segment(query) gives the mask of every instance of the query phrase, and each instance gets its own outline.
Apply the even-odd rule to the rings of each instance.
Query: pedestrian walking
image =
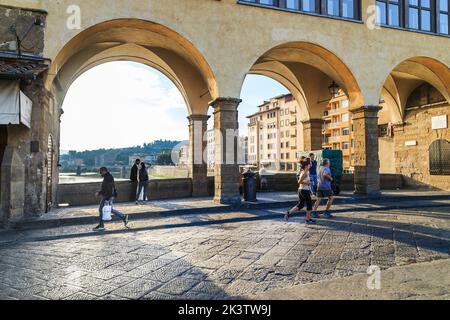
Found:
[[[319,173],[319,178],[317,194],[317,200],[314,207],[315,216],[318,216],[317,210],[321,203],[324,198],[328,198],[326,209],[324,213],[324,217],[329,218],[333,217],[330,211],[332,205],[334,200],[332,185],[333,179],[330,167],[330,159],[324,159],[322,165],[323,165]]]
[[[107,205],[113,206],[113,202],[115,197],[117,197],[117,191],[115,185],[114,177],[110,174],[107,168],[103,167],[100,170],[100,174],[103,178],[103,180],[100,191],[96,193],[96,197],[100,197],[99,214],[99,225],[92,230],[97,231],[103,231],[105,230],[103,218],[103,208]],[[126,228],[128,225],[129,217],[116,210],[112,208],[111,213],[122,219]]]
[[[299,196],[299,203],[289,211],[285,215],[285,220],[288,221],[290,216],[302,210],[305,206],[305,203],[307,208],[306,213],[306,224],[314,224],[317,222],[312,219],[312,210],[313,208],[311,196],[311,183],[310,172],[309,174],[311,164],[309,159],[305,159],[301,164],[301,172],[298,180],[299,186],[298,194]]]
[[[144,162],[140,162],[139,166],[137,167],[139,168],[138,173],[138,188],[136,196],[136,204],[139,204],[139,200],[141,197],[141,193],[142,195],[142,200],[144,204],[148,199],[147,198],[147,193],[149,181],[149,177],[146,166]]]

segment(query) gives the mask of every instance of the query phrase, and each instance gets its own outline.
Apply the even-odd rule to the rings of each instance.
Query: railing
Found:
[[[340,136],[331,136],[333,137],[329,137],[329,142],[339,142],[340,140]]]
[[[337,128],[340,127],[340,123],[338,122],[334,122],[336,123],[331,123],[325,124],[323,128],[324,130]]]

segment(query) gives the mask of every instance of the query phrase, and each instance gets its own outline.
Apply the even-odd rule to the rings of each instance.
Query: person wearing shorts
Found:
[[[330,166],[330,160],[324,158],[322,165],[323,165],[319,173],[318,178],[318,183],[317,200],[314,206],[314,213],[315,211],[314,217],[318,217],[317,210],[321,203],[324,198],[328,198],[326,209],[323,215],[327,218],[332,218],[330,211],[334,199],[333,192],[331,184],[333,180],[331,171]]]
[[[306,222],[308,224],[314,224],[317,222],[312,219],[312,212],[313,206],[311,196],[311,186],[312,182],[311,181],[309,172],[311,164],[309,160],[304,160],[301,165],[302,170],[298,181],[299,183],[299,191],[298,189],[299,197],[299,203],[289,211],[285,215],[285,220],[288,221],[289,217],[296,213],[300,211],[306,206],[307,209],[306,214],[307,217]]]

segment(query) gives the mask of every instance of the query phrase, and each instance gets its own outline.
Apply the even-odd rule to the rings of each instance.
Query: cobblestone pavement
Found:
[[[340,213],[332,220],[321,219],[317,226],[306,226],[302,215],[285,222],[281,217],[283,210],[252,211],[229,213],[211,216],[201,215],[138,221],[133,223],[132,230],[122,230],[121,224],[113,223],[108,226],[112,231],[102,235],[90,232],[91,226],[79,226],[24,232],[18,241],[0,245],[0,299],[231,299],[307,283],[365,273],[370,265],[376,265],[384,269],[418,262],[449,258],[450,242],[450,216],[446,207],[431,211],[407,210],[385,211],[372,211]],[[280,218],[255,221],[242,220],[221,222],[221,219],[246,218],[277,214]],[[194,225],[199,221],[206,221],[216,218],[217,222],[209,225]],[[190,226],[181,226],[183,222],[194,223]]]

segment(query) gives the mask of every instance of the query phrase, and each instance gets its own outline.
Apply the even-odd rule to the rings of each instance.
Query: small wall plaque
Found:
[[[442,129],[446,129],[448,128],[447,115],[442,115],[444,116],[438,116],[432,117],[432,128],[433,130]]]
[[[405,146],[417,146],[417,141],[413,140],[411,141],[407,141],[405,142]]]

